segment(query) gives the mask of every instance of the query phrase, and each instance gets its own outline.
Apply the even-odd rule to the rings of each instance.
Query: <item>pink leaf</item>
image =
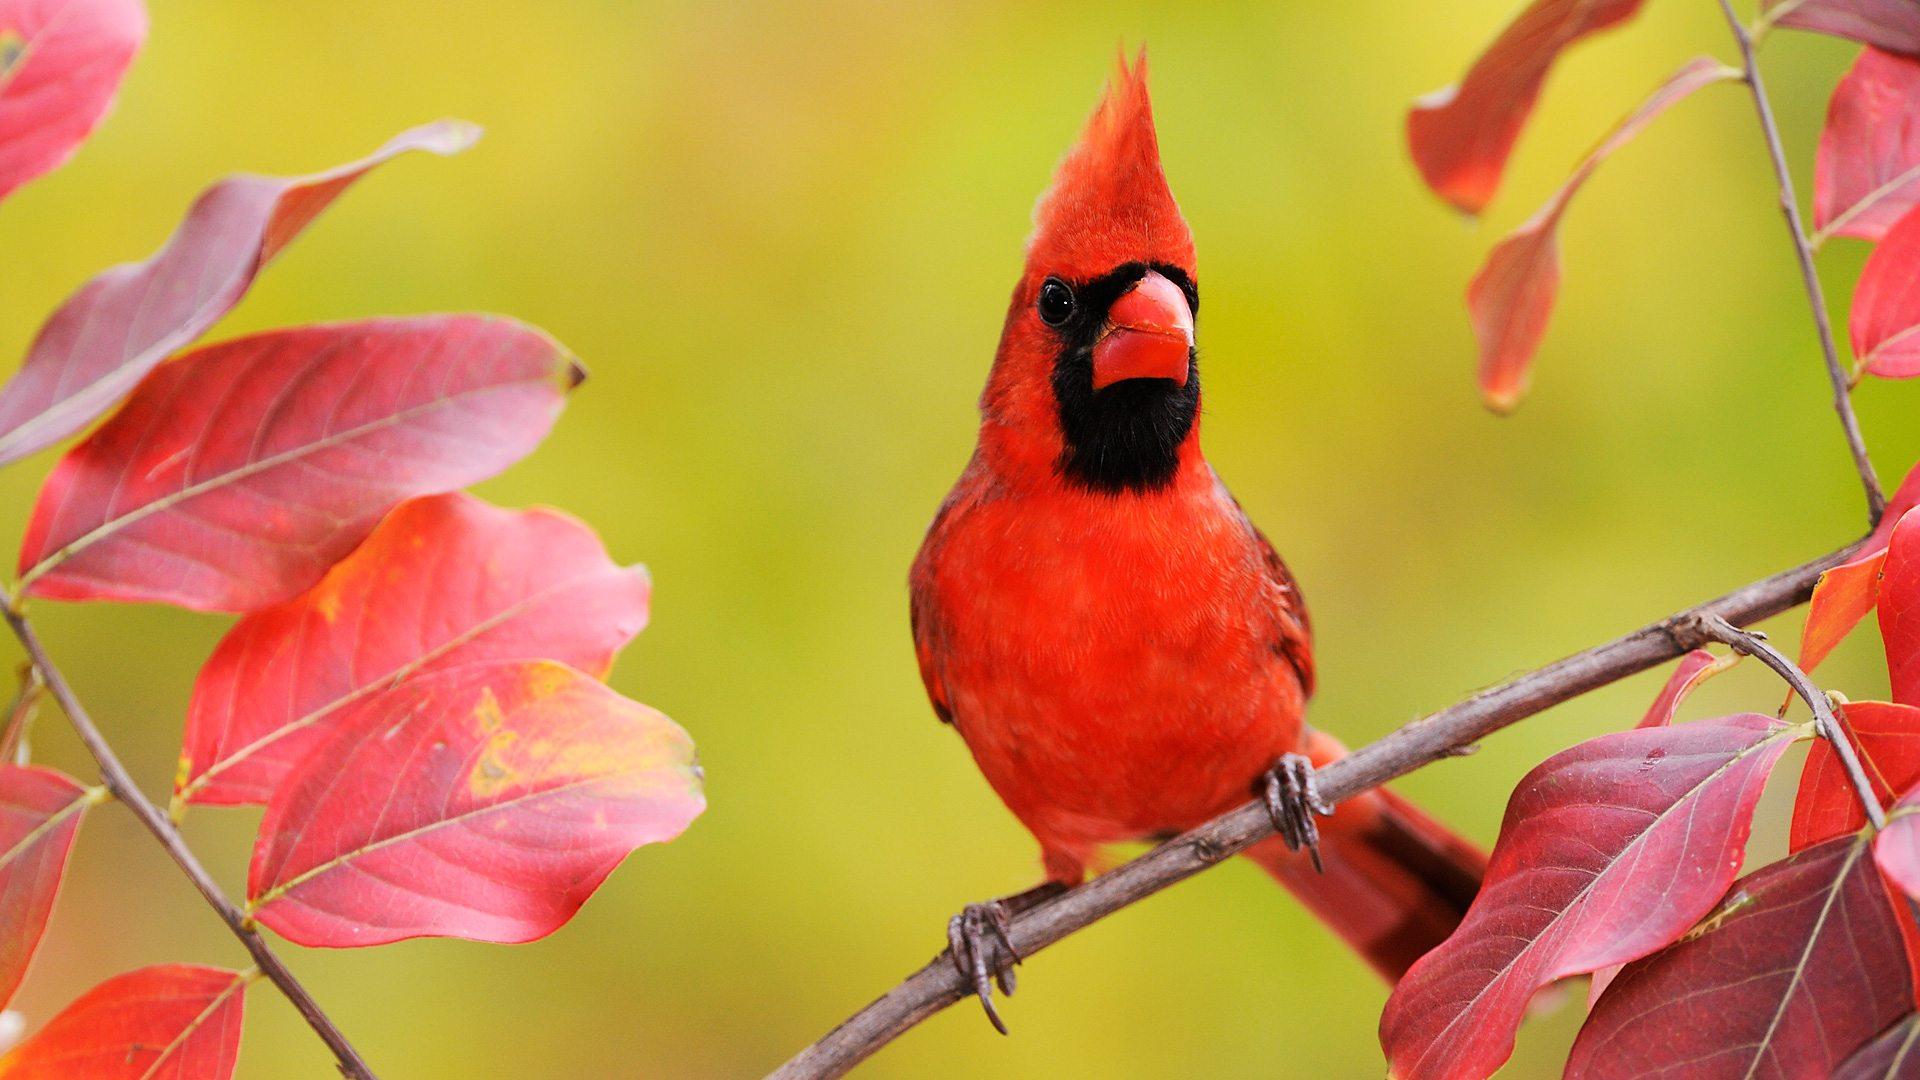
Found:
[[[139,0],[0,0],[0,200],[27,182],[64,164],[109,111],[121,81],[147,32],[147,15]]]
[[[1840,713],[1883,806],[1920,782],[1920,707],[1865,701],[1845,703]],[[1858,831],[1868,821],[1855,790],[1829,743],[1823,739],[1814,741],[1802,771],[1790,822],[1789,851],[1797,851],[1828,839]]]
[[[1565,1075],[1590,1080],[1655,1077],[1722,1078],[1829,1077],[1843,1058],[1913,1007],[1913,995],[1894,911],[1861,837],[1849,836],[1817,846],[1742,879],[1716,911],[1680,943],[1628,966],[1600,1000],[1578,1036]]]
[[[241,1033],[244,992],[252,976],[212,968],[186,965],[161,965],[118,975],[94,987],[0,1060],[0,1080],[222,1080],[233,1075]]]
[[[1920,209],[1908,212],[1888,231],[1867,260],[1854,296],[1850,317],[1852,346],[1858,362],[1867,373],[1886,378],[1907,378],[1920,374]]]
[[[1777,25],[1837,36],[1895,52],[1920,56],[1920,5],[1911,0],[1761,0],[1762,16]]]
[[[1675,670],[1637,726],[1641,728],[1670,727],[1678,707],[1696,687],[1707,679],[1733,666],[1738,660],[1738,654],[1718,657],[1703,649],[1695,649],[1682,657]]]
[[[1843,235],[1878,241],[1920,198],[1920,61],[1872,48],[1865,49],[1833,92],[1819,145],[1815,171],[1814,198],[1815,225],[1822,235]]]
[[[1715,904],[1739,869],[1755,806],[1770,770],[1794,736],[1792,729],[1767,717],[1745,714],[1673,727],[1636,729],[1590,740],[1551,758],[1525,777],[1512,797],[1479,894],[1455,934],[1415,964],[1392,994],[1381,1022],[1381,1039],[1398,1080],[1489,1075],[1511,1055],[1516,1030],[1536,994],[1558,980],[1634,960],[1675,940]]]
[[[632,849],[678,836],[705,806],[687,733],[653,709],[627,700],[580,672],[552,663],[489,663],[462,666],[414,679],[363,703],[275,794],[265,813],[249,874],[250,905],[260,922],[300,945],[340,947],[370,945],[429,935],[508,943],[537,939],[561,927]]]
[[[1682,68],[1621,122],[1575,169],[1568,179],[1539,211],[1494,247],[1468,289],[1467,303],[1480,354],[1479,381],[1485,403],[1496,412],[1512,412],[1525,392],[1533,362],[1555,303],[1561,274],[1557,228],[1570,200],[1600,164],[1666,109],[1706,85],[1735,77],[1736,73],[1710,58],[1697,58]]]
[[[85,284],[43,325],[20,371],[0,391],[0,465],[17,460],[80,430],[107,410],[167,356],[198,338],[241,299],[260,270],[342,192],[369,170],[399,154],[415,149],[450,155],[472,144],[478,129],[464,123],[445,121],[404,132],[366,159],[323,173],[290,179],[243,175],[228,178],[202,193],[167,244],[146,261],[111,268]]]
[[[504,511],[462,493],[411,500],[394,510],[366,541],[305,594],[243,618],[220,644],[195,683],[176,798],[183,802],[222,803],[265,802],[349,706],[371,694],[428,672],[478,660],[551,659],[600,675],[646,621],[650,588],[644,569],[616,567],[591,529],[555,510]]]
[[[0,765],[0,1007],[12,999],[40,942],[84,811],[98,799],[69,777],[47,768]]]
[[[1887,827],[1874,838],[1874,861],[1885,876],[1910,896],[1920,899],[1920,816],[1920,792],[1911,792],[1896,804],[1888,819]]]
[[[452,490],[495,474],[532,450],[548,432],[580,370],[558,344],[534,329],[506,319],[479,316],[425,316],[280,330],[201,349],[157,370],[114,417],[62,459],[39,494],[19,563],[28,596],[164,602],[201,610],[253,610],[299,594],[363,539],[390,508],[407,497]]]
[[[1581,38],[1623,22],[1636,14],[1644,0],[1533,0],[1473,63],[1461,82],[1428,95],[1415,103],[1407,116],[1407,137],[1413,159],[1430,188],[1465,213],[1478,214],[1492,200],[1517,137],[1532,111],[1548,73],[1562,51]]]

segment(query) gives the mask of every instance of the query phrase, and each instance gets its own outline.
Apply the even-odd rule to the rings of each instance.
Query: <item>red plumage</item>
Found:
[[[1199,450],[1197,368],[1187,381],[1166,365],[1167,337],[1191,326],[1195,278],[1192,236],[1163,177],[1145,81],[1144,54],[1131,70],[1123,63],[1038,209],[1026,262],[981,403],[982,426],[972,458],[935,519],[911,574],[914,635],[921,671],[936,711],[960,732],[992,787],[1039,841],[1048,880],[1079,883],[1102,844],[1168,835],[1248,800],[1261,776],[1285,753],[1308,753],[1321,763],[1339,754],[1337,743],[1309,731],[1302,720],[1314,682],[1309,622],[1299,588],[1264,536],[1251,524]],[[1384,974],[1393,979],[1455,926],[1477,885],[1485,857],[1402,800],[1382,791],[1344,803],[1324,828],[1325,874],[1274,839],[1249,850]],[[1160,373],[1092,390],[1088,372],[1103,363]],[[1121,320],[1120,299],[1149,296],[1127,308],[1179,309],[1179,284],[1189,309],[1150,319]],[[1055,288],[1074,297],[1070,315],[1059,320]],[[1159,358],[1142,369],[1136,345]]]

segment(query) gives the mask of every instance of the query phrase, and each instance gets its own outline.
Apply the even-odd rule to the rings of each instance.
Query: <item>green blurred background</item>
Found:
[[[406,158],[368,179],[283,257],[215,336],[298,322],[435,310],[506,311],[551,329],[594,369],[548,446],[480,491],[503,504],[555,503],[597,525],[618,557],[650,563],[658,583],[654,623],[616,670],[615,686],[679,718],[700,742],[712,808],[679,842],[637,853],[563,932],[518,949],[433,940],[356,952],[285,951],[384,1077],[740,1077],[762,1073],[932,955],[955,908],[1035,881],[1035,850],[925,704],[909,649],[904,579],[923,527],[971,448],[975,406],[1037,195],[1092,104],[1119,42],[1149,42],[1165,166],[1199,241],[1209,456],[1303,579],[1319,635],[1318,722],[1356,744],[1506,676],[1842,544],[1864,527],[1749,104],[1735,86],[1706,90],[1605,166],[1568,216],[1566,286],[1530,401],[1504,421],[1477,405],[1461,291],[1487,245],[1530,212],[1604,126],[1689,55],[1732,51],[1713,3],[1665,4],[1574,53],[1556,73],[1489,222],[1467,225],[1417,185],[1399,136],[1408,99],[1454,79],[1510,11],[1512,0],[1478,0],[1415,12],[1402,3],[807,4],[154,0],[154,32],[107,124],[72,165],[0,206],[0,356],[19,357],[45,314],[93,271],[152,251],[202,185],[235,169],[297,174],[358,157],[404,126],[446,114],[481,121],[489,136],[459,159]],[[866,1077],[1370,1076],[1383,1070],[1373,1032],[1385,989],[1253,869],[1231,864],[1087,930],[1027,964],[1003,1040],[969,1007],[939,1015],[868,1064]],[[106,808],[88,820],[47,943],[17,1004],[35,1023],[111,972],[160,960],[244,965],[244,955],[126,813]],[[157,608],[38,605],[48,643],[151,791],[170,778],[190,682],[225,621]],[[1557,709],[1402,787],[1488,842],[1513,782],[1549,752],[1635,720],[1662,676],[1645,675]],[[1853,52],[1847,44],[1781,33],[1764,53],[1802,184],[1827,92]],[[251,994],[242,1076],[331,1076],[326,1057],[286,1003],[263,985]],[[1915,388],[1870,384],[1858,404],[1889,487],[1920,450]],[[242,890],[252,811],[195,812],[188,833],[235,892]],[[1511,1076],[1554,1076],[1579,1012],[1571,1006],[1527,1029]],[[1870,628],[1830,661],[1827,678],[1856,699],[1885,693]],[[1778,687],[1751,663],[1705,689],[1696,710],[1773,707]],[[49,454],[0,474],[0,534],[18,535]],[[1841,311],[1865,249],[1841,240],[1820,261]],[[56,715],[42,722],[40,757],[89,776]],[[1758,846],[1779,850],[1778,791]]]

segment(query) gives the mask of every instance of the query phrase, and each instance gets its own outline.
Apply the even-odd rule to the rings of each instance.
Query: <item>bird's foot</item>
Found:
[[[992,986],[996,981],[1004,994],[1011,996],[1015,987],[1013,967],[1021,960],[1010,939],[1011,914],[1000,900],[969,905],[951,919],[948,926],[949,953],[961,976],[969,981],[989,1021],[1003,1036],[1009,1031],[993,1003]]]
[[[1009,1031],[993,1003],[992,988],[996,983],[1004,995],[1011,996],[1017,987],[1013,969],[1022,959],[1011,940],[1011,921],[1014,916],[1041,902],[1065,891],[1065,885],[1048,883],[1016,895],[983,903],[970,904],[950,920],[948,926],[949,955],[960,974],[971,986],[990,1022],[1003,1036]]]
[[[1318,794],[1313,764],[1304,754],[1290,753],[1285,755],[1263,776],[1258,788],[1276,831],[1291,850],[1307,849],[1316,871],[1323,870],[1318,848],[1319,832],[1314,816],[1330,815],[1333,809]]]

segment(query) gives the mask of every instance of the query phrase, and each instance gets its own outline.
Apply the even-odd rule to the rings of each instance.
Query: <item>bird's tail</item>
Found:
[[[1396,982],[1416,960],[1443,941],[1457,927],[1477,891],[1486,868],[1486,854],[1398,795],[1381,787],[1342,802],[1331,817],[1320,820],[1322,872],[1316,872],[1306,852],[1291,852],[1277,836],[1252,846],[1245,853],[1273,875],[1390,982]],[[1307,751],[1317,768],[1345,754],[1345,747],[1331,737],[1315,730],[1309,734]]]

